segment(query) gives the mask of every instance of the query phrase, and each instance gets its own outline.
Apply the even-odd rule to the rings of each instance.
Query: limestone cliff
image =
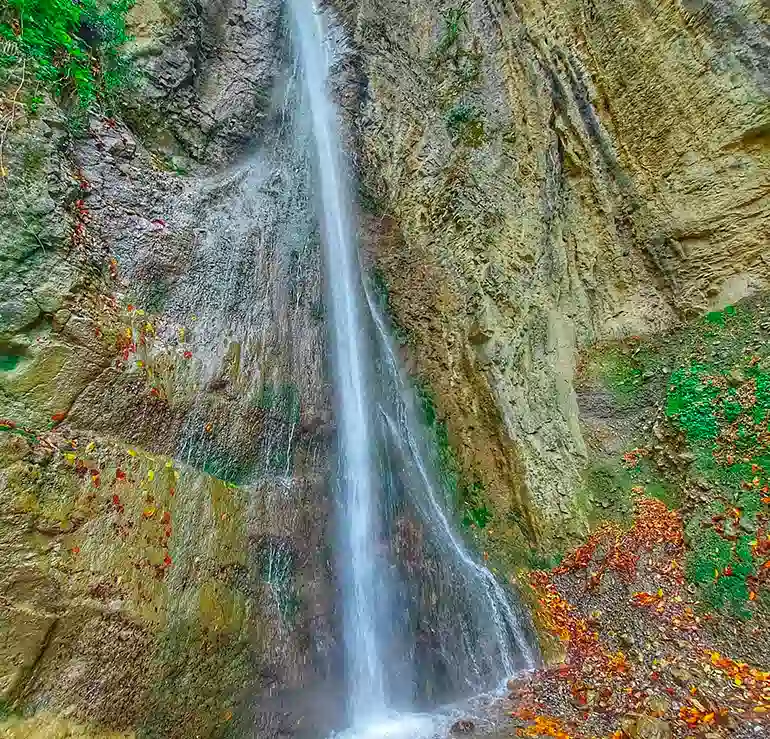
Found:
[[[467,477],[482,483],[499,520],[520,529],[530,542],[585,531],[585,516],[574,501],[586,452],[573,382],[582,349],[602,340],[658,331],[766,288],[770,277],[770,150],[769,10],[766,3],[721,1],[533,0],[456,2],[361,1],[337,4],[357,45],[361,85],[357,99],[359,169],[366,186],[370,250],[388,285],[395,319],[407,335],[417,370],[434,388]],[[497,534],[520,548],[522,539],[501,529]]]
[[[93,113],[84,121],[30,76],[25,62],[4,69],[0,260],[0,736],[69,736],[207,737],[313,731],[333,717],[331,668],[337,658],[333,579],[326,544],[330,421],[324,375],[318,256],[303,164],[281,144],[282,103],[269,101],[285,61],[276,4],[162,3],[136,3],[129,17],[138,81],[115,116]],[[227,167],[250,146],[262,167]],[[323,684],[325,705],[318,703],[311,685]]]

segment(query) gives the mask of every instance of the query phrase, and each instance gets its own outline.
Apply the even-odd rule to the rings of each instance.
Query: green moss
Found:
[[[463,8],[451,8],[443,13],[441,30],[438,41],[436,51],[438,57],[442,57],[454,47],[459,41],[462,31],[468,30],[468,20],[467,11]]]
[[[389,320],[391,329],[391,334],[398,343],[403,346],[413,344],[413,339],[407,330],[403,328],[396,317],[390,293],[385,276],[379,268],[375,267],[370,272],[370,283],[376,300],[382,312]]]
[[[145,719],[136,731],[138,739],[168,739],[168,737],[203,736],[213,739],[227,736],[231,729],[230,713],[244,687],[248,685],[254,671],[246,633],[229,629],[220,630],[208,629],[198,618],[190,617],[176,623],[160,636],[157,648],[153,673],[156,677],[151,690],[145,701],[147,712]]]
[[[756,573],[751,550],[751,536],[746,534],[741,536],[733,543],[728,541],[711,528],[703,531],[691,526],[689,531],[691,548],[688,554],[686,571],[688,579],[698,585],[708,605],[715,609],[728,608],[732,613],[741,617],[748,617],[752,614],[744,607],[749,598],[750,590],[748,579]]]
[[[14,370],[18,365],[22,358],[21,356],[16,354],[0,353],[0,372],[9,372]]]
[[[255,400],[256,406],[263,410],[276,412],[284,421],[293,424],[297,424],[301,416],[301,406],[298,388],[293,383],[285,383],[277,384],[269,381],[263,383]]]
[[[719,431],[716,415],[717,409],[717,401],[720,397],[720,391],[709,379],[709,373],[714,370],[706,365],[692,364],[676,371],[672,376],[665,410],[668,417],[673,419],[685,433],[690,441],[699,442],[714,441]]]
[[[460,515],[460,522],[464,527],[479,530],[485,529],[494,517],[486,503],[483,484],[477,480],[468,479],[463,476],[459,463],[450,443],[447,424],[438,417],[434,396],[427,383],[419,382],[415,386],[417,397],[420,403],[424,423],[433,440],[436,453],[438,470],[442,485]]]
[[[478,148],[485,142],[485,132],[482,111],[475,106],[464,103],[459,103],[451,108],[447,114],[446,123],[453,145],[464,144],[473,148]]]

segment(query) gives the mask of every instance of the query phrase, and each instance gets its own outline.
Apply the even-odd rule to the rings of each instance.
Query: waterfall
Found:
[[[358,257],[354,217],[337,122],[337,112],[327,90],[330,63],[321,16],[310,0],[290,0],[298,52],[305,83],[305,100],[316,148],[317,183],[325,262],[325,276],[339,453],[338,507],[339,511],[339,548],[349,721],[356,737],[428,736],[435,731],[436,721],[416,711],[494,688],[519,669],[531,669],[537,659],[522,611],[494,575],[470,554],[448,515],[429,441],[421,429],[414,394],[391,345],[387,323],[365,285]],[[397,552],[382,551],[397,537],[398,527],[413,530],[422,571],[405,571]]]
[[[350,709],[354,725],[386,711],[382,650],[376,626],[375,609],[385,607],[386,600],[375,550],[378,530],[376,510],[377,478],[373,456],[373,440],[370,415],[371,399],[368,391],[367,370],[371,363],[364,329],[361,284],[349,197],[344,184],[344,171],[334,109],[325,89],[328,66],[319,18],[308,0],[293,0],[293,6],[317,152],[321,202],[323,239],[326,252],[326,276],[340,456],[340,495],[342,558],[347,575],[344,579],[344,614]]]

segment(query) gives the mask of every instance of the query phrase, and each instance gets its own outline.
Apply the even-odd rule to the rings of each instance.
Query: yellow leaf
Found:
[[[170,460],[166,462],[165,467],[168,468],[172,468],[173,464]]]
[[[65,452],[64,457],[68,462],[72,463],[75,461],[76,455],[73,453],[66,453]]]
[[[154,480],[155,473],[154,470],[150,469],[149,471],[148,469],[148,478],[150,481]]]
[[[136,451],[132,449],[128,449],[128,454],[133,457],[136,457]]]

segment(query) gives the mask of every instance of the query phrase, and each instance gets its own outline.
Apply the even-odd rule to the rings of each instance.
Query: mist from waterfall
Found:
[[[420,423],[414,391],[400,367],[390,339],[387,321],[365,283],[358,255],[355,222],[336,109],[327,89],[331,63],[322,16],[309,0],[289,0],[306,95],[299,110],[310,118],[315,145],[316,183],[324,255],[327,310],[339,450],[337,558],[341,584],[349,723],[352,734],[361,737],[424,736],[435,730],[435,723],[423,711],[496,687],[517,670],[532,668],[537,659],[521,608],[490,571],[471,555],[455,528],[429,441]],[[405,562],[400,542],[414,538],[417,564]]]

